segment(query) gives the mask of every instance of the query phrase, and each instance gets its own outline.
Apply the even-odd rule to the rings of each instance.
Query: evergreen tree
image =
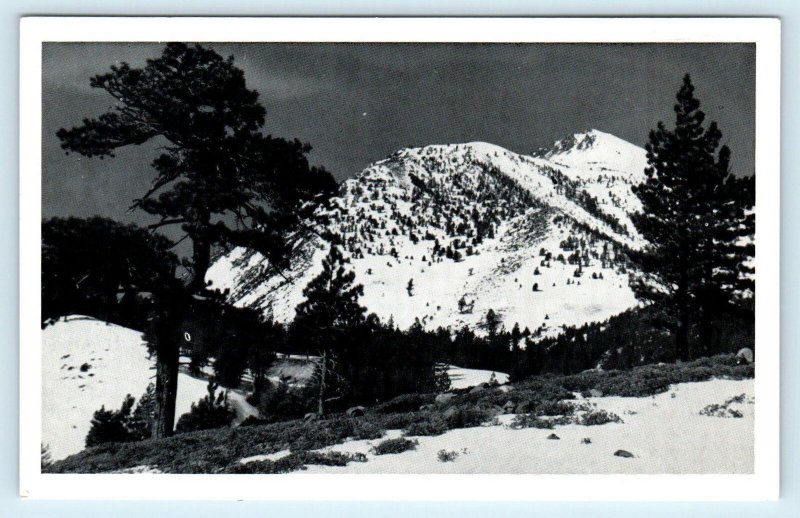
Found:
[[[130,434],[137,440],[149,438],[152,434],[152,428],[155,411],[155,387],[153,383],[149,383],[139,401],[125,425]]]
[[[741,271],[747,248],[736,244],[739,237],[749,229],[741,229],[738,223],[749,219],[743,212],[749,202],[747,190],[734,197],[732,186],[740,186],[736,180],[729,180],[730,151],[727,146],[720,147],[721,133],[714,121],[704,128],[705,115],[694,95],[694,88],[687,73],[677,96],[675,129],[668,129],[661,121],[650,134],[647,149],[647,181],[634,189],[643,203],[643,211],[632,218],[637,229],[651,244],[637,257],[647,275],[633,285],[639,299],[654,303],[664,311],[663,325],[675,334],[675,357],[686,360],[690,357],[690,329],[697,319],[706,326],[717,302],[731,300],[740,283],[728,284],[736,272]]]
[[[131,395],[127,395],[119,411],[106,410],[104,406],[95,412],[91,421],[91,426],[86,438],[85,443],[86,447],[90,447],[109,442],[126,442],[134,439],[126,426],[126,422],[130,417],[135,400]]]
[[[139,329],[143,327],[150,310],[150,300],[142,294],[153,290],[174,276],[179,260],[169,249],[173,245],[169,240],[134,225],[123,225],[107,218],[95,217],[84,219],[71,217],[46,219],[42,223],[42,320],[73,314],[81,314]]]
[[[443,393],[449,391],[451,387],[451,379],[448,372],[449,365],[445,363],[435,363],[435,389],[437,393]]]
[[[183,414],[179,419],[176,425],[176,431],[180,433],[199,430],[218,428],[230,425],[237,414],[230,408],[227,398],[227,391],[220,390],[218,394],[216,392],[220,385],[210,381],[207,386],[207,395],[196,403],[192,403],[190,412]]]
[[[365,310],[359,303],[359,298],[363,293],[363,286],[354,282],[356,274],[346,269],[346,260],[337,246],[333,243],[322,264],[322,270],[306,287],[302,292],[306,299],[296,307],[296,317],[293,323],[293,333],[302,335],[314,349],[319,351],[320,359],[314,381],[317,391],[317,407],[319,415],[324,415],[327,403],[340,398],[342,394],[333,394],[335,387],[339,383],[341,393],[341,375],[336,369],[342,350],[346,346],[348,332],[363,323]]]
[[[335,180],[324,170],[310,167],[306,156],[311,147],[296,140],[289,141],[264,134],[265,110],[258,101],[258,93],[246,87],[244,72],[235,66],[232,57],[224,58],[211,49],[170,42],[157,59],[148,59],[144,68],[133,68],[128,64],[112,65],[110,72],[93,77],[89,84],[110,94],[117,101],[109,111],[74,128],[57,131],[63,148],[90,157],[112,157],[118,148],[160,140],[160,153],[151,163],[157,174],[149,189],[130,206],[157,217],[151,229],[176,225],[192,244],[192,255],[184,264],[190,274],[187,280],[187,295],[165,289],[157,302],[163,309],[150,335],[155,338],[157,413],[154,436],[171,435],[176,393],[180,343],[181,308],[206,291],[205,277],[215,247],[245,246],[266,255],[272,268],[286,267],[291,244],[285,240],[286,229],[295,228],[313,206],[306,202],[334,192]]]
[[[50,450],[49,445],[42,443],[41,445],[40,464],[42,469],[44,469],[51,466],[53,462],[52,457]]]
[[[501,324],[501,320],[500,318],[493,309],[489,309],[484,319],[483,328],[489,333],[490,337],[494,337],[496,335]]]

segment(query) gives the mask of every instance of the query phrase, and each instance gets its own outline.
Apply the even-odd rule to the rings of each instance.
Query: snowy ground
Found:
[[[754,414],[753,379],[737,381],[721,380],[674,385],[667,393],[645,398],[601,397],[590,399],[599,408],[618,414],[625,422],[592,426],[568,425],[549,430],[531,428],[516,430],[504,425],[453,430],[437,437],[419,437],[416,449],[399,454],[376,456],[369,449],[381,440],[349,442],[320,450],[365,453],[369,460],[364,463],[351,463],[345,467],[310,466],[303,473],[482,473],[601,474],[624,473],[667,474],[752,473],[754,458],[753,446]],[[742,418],[704,416],[699,413],[709,404],[719,404],[745,393],[745,402],[732,404],[728,407],[741,412]],[[453,462],[440,462],[436,456],[440,450],[458,452]],[[614,456],[617,449],[633,453],[633,459]],[[281,452],[264,458],[274,460],[289,452]],[[399,437],[400,431],[388,432],[384,438]],[[500,422],[507,424],[514,416],[501,416]],[[546,439],[553,432],[560,440]],[[591,444],[582,444],[584,438],[590,438]],[[263,457],[253,457],[242,461],[258,460]]]
[[[459,367],[451,365],[448,370],[448,375],[451,381],[451,389],[460,389],[467,388],[479,385],[483,383],[489,383],[493,373],[498,384],[505,384],[508,380],[509,376],[505,373],[487,370],[469,369]]]
[[[93,413],[103,405],[108,409],[119,409],[126,395],[130,394],[138,400],[149,383],[154,381],[154,363],[148,356],[147,350],[139,332],[86,317],[70,316],[46,328],[42,334],[42,443],[48,445],[54,461],[83,450]],[[180,373],[176,406],[176,422],[180,415],[189,411],[191,404],[207,395],[207,381]],[[229,400],[235,410],[239,421],[256,412],[239,392],[229,391]]]

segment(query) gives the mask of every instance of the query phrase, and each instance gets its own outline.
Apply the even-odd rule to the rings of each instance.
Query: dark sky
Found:
[[[277,136],[298,138],[313,145],[311,161],[330,170],[339,179],[346,178],[403,146],[484,140],[520,153],[529,153],[567,135],[595,127],[643,147],[649,130],[661,119],[672,125],[674,97],[684,73],[691,73],[703,110],[722,127],[723,139],[732,149],[734,174],[752,174],[754,166],[754,102],[755,46],[750,44],[647,44],[625,45],[578,44],[210,44],[223,55],[233,55],[267,110],[267,132]],[[144,215],[125,213],[132,199],[144,193],[154,174],[149,165],[156,152],[151,145],[122,149],[115,159],[89,159],[72,154],[66,157],[55,135],[58,128],[79,125],[84,117],[98,116],[113,103],[104,91],[89,88],[89,78],[121,60],[140,67],[146,58],[160,55],[161,44],[45,44],[43,53],[43,217],[98,214],[124,221],[150,222]]]

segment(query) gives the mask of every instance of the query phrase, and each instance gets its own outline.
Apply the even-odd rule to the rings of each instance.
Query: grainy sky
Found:
[[[672,125],[674,97],[684,73],[691,73],[702,109],[721,126],[724,141],[732,148],[734,174],[754,173],[755,45],[746,44],[637,44],[633,45],[557,44],[258,44],[210,44],[223,55],[233,55],[267,110],[267,132],[277,136],[296,138],[312,144],[311,163],[323,165],[340,180],[355,174],[369,164],[404,146],[485,140],[523,154],[545,146],[569,134],[596,127],[643,147],[649,130],[660,120]],[[70,44],[46,43],[43,52],[43,217],[98,214],[128,222],[152,221],[143,214],[125,212],[132,199],[142,194],[155,174],[149,165],[156,152],[150,145],[122,149],[115,158],[102,160],[64,154],[55,133],[59,128],[79,125],[84,117],[98,116],[113,104],[106,92],[89,87],[89,78],[121,60],[140,67],[146,58],[160,56],[161,44]]]

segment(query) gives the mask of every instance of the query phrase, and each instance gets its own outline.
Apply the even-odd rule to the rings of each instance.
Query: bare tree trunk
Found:
[[[327,351],[323,349],[321,356],[321,362],[320,379],[318,399],[318,412],[319,416],[324,416],[324,402],[326,386],[327,364]]]
[[[178,376],[179,352],[178,344],[168,336],[160,336],[156,358],[155,416],[152,428],[152,438],[159,438],[172,436],[175,417]]]

